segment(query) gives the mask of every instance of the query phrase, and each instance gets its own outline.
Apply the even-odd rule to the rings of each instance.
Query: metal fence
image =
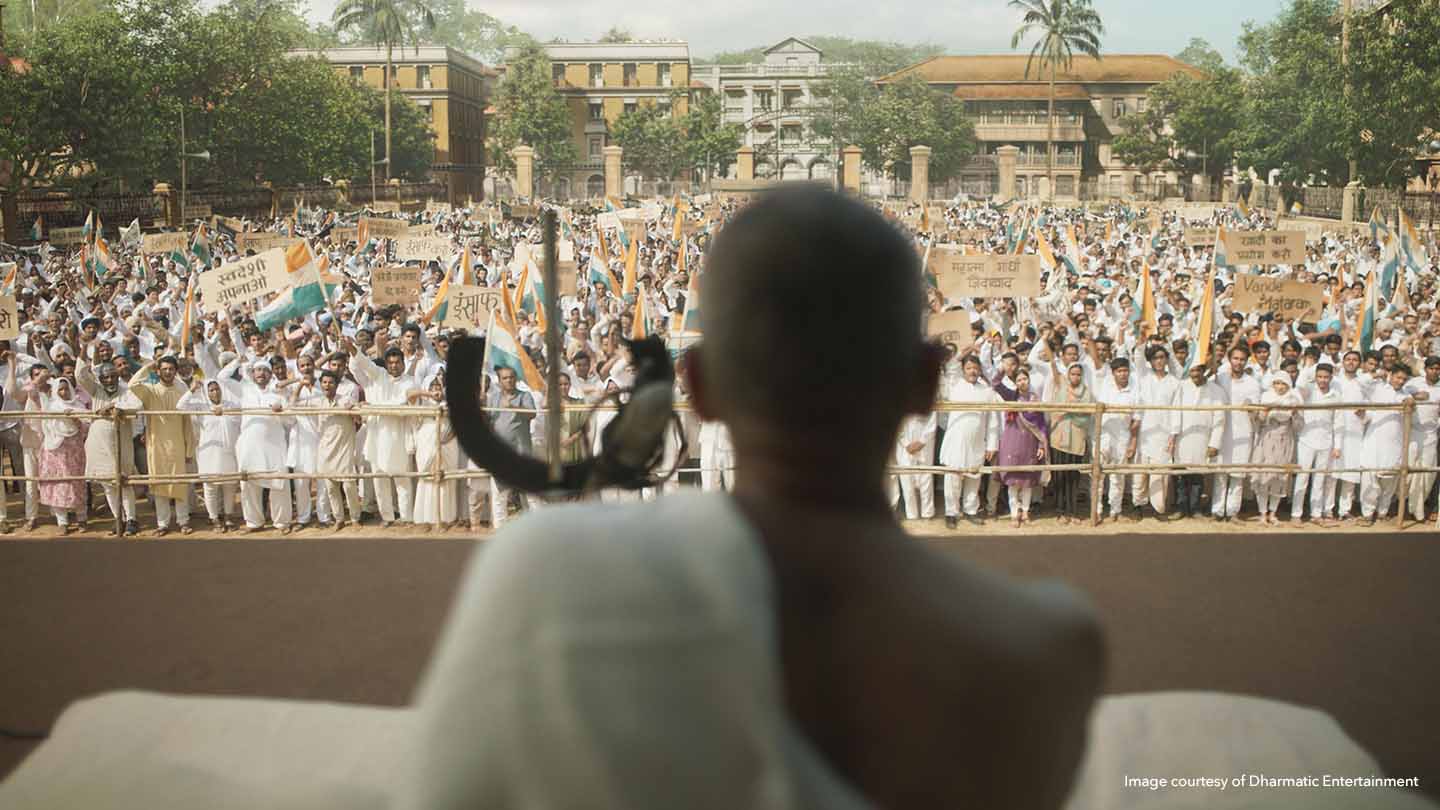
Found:
[[[1081,414],[1092,417],[1088,439],[1089,459],[1077,464],[984,465],[975,467],[953,467],[937,465],[891,465],[889,474],[972,475],[1011,472],[1080,472],[1089,477],[1091,522],[1099,524],[1104,477],[1114,475],[1248,474],[1266,472],[1289,474],[1322,472],[1327,475],[1358,473],[1397,477],[1397,528],[1403,526],[1410,474],[1440,473],[1440,466],[1411,464],[1409,449],[1415,403],[1386,404],[1362,403],[1309,404],[1269,408],[1258,405],[1142,405],[1115,407],[1100,403],[1070,403],[1028,402],[1019,407],[1008,402],[966,403],[936,402],[935,412],[1035,412]],[[1292,462],[1282,464],[1240,463],[1178,463],[1106,462],[1099,451],[1102,420],[1107,415],[1152,411],[1260,413],[1267,410],[1326,411],[1359,409],[1371,412],[1402,412],[1401,463],[1398,467],[1309,469]],[[194,483],[235,483],[251,480],[341,481],[387,478],[429,479],[436,484],[491,476],[488,471],[464,469],[357,473],[336,478],[319,474],[260,471],[220,474],[124,475],[118,441],[114,463],[117,474],[107,482],[116,486]],[[238,416],[293,417],[336,415],[367,417],[394,416],[436,420],[436,455],[439,459],[443,422],[449,414],[444,406],[361,407],[354,408],[290,408],[279,414],[269,410],[223,409],[218,415]],[[114,423],[118,436],[126,436],[133,415],[106,417],[87,412],[62,413],[12,411],[0,412],[0,420],[74,418],[93,422],[108,419]],[[91,481],[85,476],[49,477],[0,475],[0,481]],[[140,415],[214,416],[215,411],[173,410],[145,410]],[[490,407],[484,411],[545,414],[544,408]],[[563,410],[581,412],[615,410],[615,406],[566,405]],[[444,510],[445,489],[441,487],[435,527],[441,526],[439,516]],[[688,403],[678,403],[676,411],[689,411]],[[117,532],[121,529],[122,515],[115,515]]]

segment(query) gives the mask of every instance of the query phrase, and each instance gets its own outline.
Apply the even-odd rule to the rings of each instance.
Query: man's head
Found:
[[[1242,345],[1237,345],[1230,350],[1228,357],[1232,374],[1238,376],[1244,373],[1245,366],[1249,359],[1251,353]]]
[[[1189,367],[1187,374],[1194,385],[1199,386],[1204,384],[1206,380],[1208,370],[1205,364],[1198,362]]]
[[[1361,362],[1361,358],[1359,352],[1351,350],[1345,353],[1342,359],[1342,364],[1345,371],[1350,374],[1354,374],[1359,369]]]
[[[1424,372],[1427,384],[1431,385],[1435,385],[1440,382],[1440,356],[1432,355],[1426,358],[1424,362]]]
[[[254,383],[262,389],[268,387],[273,376],[271,366],[267,363],[263,361],[257,361],[251,365],[251,372]]]
[[[1314,373],[1315,382],[1316,386],[1320,392],[1324,393],[1329,391],[1333,377],[1333,367],[1328,363],[1323,362],[1316,365]]]
[[[106,362],[97,366],[95,375],[103,391],[108,395],[113,395],[118,392],[119,384],[119,373],[117,368],[113,364]]]
[[[327,397],[333,399],[338,388],[340,380],[339,374],[334,371],[328,369],[321,372],[319,383],[322,393]]]
[[[739,212],[714,240],[701,281],[706,321],[705,340],[692,350],[689,370],[696,411],[727,424],[742,455],[746,446],[774,446],[782,437],[796,455],[830,450],[837,439],[856,449],[867,464],[886,455],[903,416],[930,412],[944,359],[942,346],[924,341],[920,323],[924,300],[917,254],[908,240],[878,213],[854,199],[813,187],[791,187],[774,190]],[[780,347],[796,362],[775,362]]]
[[[157,370],[161,383],[167,386],[173,384],[177,374],[178,368],[178,361],[176,357],[172,356],[165,356],[158,361],[157,366]]]
[[[222,403],[223,392],[219,382],[215,380],[209,380],[206,385],[206,389],[209,402],[214,405],[218,405]]]
[[[399,377],[404,372],[405,366],[405,357],[402,350],[392,346],[385,351],[384,356],[384,364],[387,371],[392,377]]]
[[[517,384],[517,379],[515,371],[507,367],[502,367],[497,372],[501,390],[508,395],[516,392]]]
[[[588,353],[581,352],[576,354],[573,360],[573,366],[576,373],[582,380],[589,377],[591,372],[591,359]]]

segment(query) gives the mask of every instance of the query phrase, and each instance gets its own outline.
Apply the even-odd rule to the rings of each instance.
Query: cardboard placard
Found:
[[[377,306],[386,306],[396,304],[408,305],[416,302],[418,297],[422,267],[386,266],[374,270],[372,274],[372,302]]]
[[[370,238],[384,238],[391,239],[404,237],[409,235],[410,226],[404,220],[381,218],[367,218],[362,218],[360,222],[364,224]]]
[[[952,241],[960,243],[979,243],[984,241],[989,238],[991,232],[987,229],[981,228],[968,228],[964,229],[955,229],[949,231],[950,237]]]
[[[558,289],[557,296],[575,296],[578,291],[578,263],[572,260],[568,261],[561,260],[557,262]]]
[[[603,229],[619,229],[621,226],[621,221],[615,212],[604,212],[597,214],[596,221],[597,226]]]
[[[993,254],[965,255],[961,252],[946,248],[932,249],[929,260],[929,268],[936,278],[939,291],[948,298],[970,297],[975,298],[1034,297],[1041,293],[1041,269],[1039,255],[1013,255]]]
[[[490,313],[502,311],[502,290],[498,288],[470,285],[456,285],[449,288],[445,316],[441,321],[441,326],[468,329],[485,329],[488,325]]]
[[[687,217],[682,220],[681,229],[682,236],[689,236],[699,232],[703,231],[707,224],[707,220],[697,220]]]
[[[354,241],[358,240],[358,228],[354,227],[338,227],[332,229],[330,233],[330,238],[337,243],[342,243]]]
[[[182,219],[186,221],[208,218],[213,215],[212,209],[209,204],[199,203],[189,203],[182,210]]]
[[[1238,231],[1226,230],[1222,236],[1228,262],[1233,265],[1266,265],[1303,263],[1305,257],[1305,232],[1301,230],[1290,230]]]
[[[0,295],[0,340],[17,340],[20,334],[19,327],[18,305],[15,298],[10,295]]]
[[[154,255],[167,255],[173,251],[185,251],[189,243],[190,235],[182,232],[170,232],[166,233],[142,234],[141,252]]]
[[[301,238],[269,233],[249,233],[239,235],[237,242],[237,249],[243,253],[248,250],[253,250],[259,253],[277,248],[286,250],[303,241]]]
[[[84,239],[84,227],[65,227],[63,228],[51,228],[48,233],[47,238],[51,245],[65,245],[80,244]]]
[[[436,226],[432,224],[410,225],[406,234],[407,237],[431,237],[436,235]]]
[[[513,219],[528,219],[537,216],[537,210],[535,206],[530,204],[521,204],[517,203],[510,206],[510,217]]]
[[[966,310],[954,310],[946,312],[930,314],[927,319],[925,334],[943,344],[951,343],[955,344],[960,355],[963,355],[973,342],[970,313]]]
[[[1213,246],[1217,238],[1217,228],[1194,228],[1186,227],[1184,234],[1185,244],[1192,247],[1205,246]]]
[[[643,244],[646,239],[647,231],[647,223],[643,220],[626,219],[622,218],[621,223],[628,239],[632,241],[638,241]]]
[[[374,201],[367,207],[373,211],[383,213],[400,213],[402,209],[400,201]]]
[[[221,224],[237,234],[244,232],[245,228],[245,224],[243,220],[233,218],[220,215],[211,215],[211,226],[218,231]]]
[[[259,254],[228,263],[199,275],[199,286],[205,308],[212,312],[222,311],[237,302],[251,300],[272,293],[279,293],[289,285],[289,273],[284,249],[276,248]]]
[[[1325,285],[1293,281],[1274,277],[1237,273],[1233,290],[1233,307],[1237,312],[1252,313],[1272,313],[1279,319],[1287,321],[1298,319],[1303,321],[1318,322],[1324,309]]]
[[[419,260],[428,261],[442,258],[454,251],[449,237],[425,236],[409,236],[396,240],[396,257],[402,261]]]

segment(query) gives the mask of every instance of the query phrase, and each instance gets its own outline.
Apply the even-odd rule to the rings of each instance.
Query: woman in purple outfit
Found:
[[[1043,464],[1046,456],[1047,423],[1044,413],[1029,411],[1006,411],[1003,415],[1003,429],[999,440],[998,466]],[[1030,520],[1029,512],[1034,489],[1041,476],[1039,471],[1000,473],[1000,480],[1007,485],[1012,525],[1019,525]],[[1030,402],[1038,399],[1030,389],[1029,372],[1022,368],[1014,373],[1014,395],[1002,395],[1007,401]]]

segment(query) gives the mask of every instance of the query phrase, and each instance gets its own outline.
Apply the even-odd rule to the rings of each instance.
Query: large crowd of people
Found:
[[[561,453],[568,461],[596,452],[610,410],[595,405],[630,388],[635,373],[624,339],[645,333],[665,337],[678,363],[703,330],[697,283],[710,241],[741,202],[709,194],[643,201],[610,200],[558,205],[565,274],[559,295],[563,356],[550,358],[545,350],[540,221],[498,204],[393,215],[447,239],[447,254],[424,262],[414,301],[378,305],[370,279],[378,268],[400,264],[393,240],[366,235],[369,213],[298,209],[290,218],[196,222],[185,250],[146,254],[134,225],[101,249],[97,227],[80,249],[0,245],[0,275],[18,304],[19,338],[0,343],[0,451],[10,475],[29,475],[0,496],[0,531],[13,531],[9,512],[20,511],[26,531],[51,518],[68,532],[82,529],[102,504],[126,535],[139,533],[141,499],[152,500],[156,534],[192,533],[202,506],[214,531],[344,527],[348,524],[499,526],[516,510],[536,506],[466,458],[446,421],[432,415],[443,404],[447,347],[458,335],[502,329],[524,356],[520,363],[493,357],[483,394],[496,432],[520,452],[546,454],[544,371],[560,365]],[[1440,432],[1440,251],[1378,217],[1367,230],[1324,229],[1292,265],[1237,267],[1186,237],[1187,227],[1276,228],[1268,214],[1219,203],[1210,210],[957,201],[942,206],[886,205],[893,222],[914,240],[918,260],[944,245],[975,253],[1038,253],[1044,293],[1028,298],[948,298],[932,283],[930,311],[967,311],[970,330],[945,333],[946,363],[934,413],[906,421],[897,440],[890,494],[903,518],[979,522],[985,516],[1021,524],[1048,512],[1067,522],[1090,518],[1094,498],[1108,519],[1201,515],[1266,524],[1380,519],[1391,511],[1405,464],[1405,507],[1422,522],[1436,502],[1436,447]],[[212,307],[196,292],[198,276],[244,257],[246,231],[303,239],[332,282],[319,308],[264,330],[256,326],[271,297]],[[694,417],[679,379],[680,427],[669,436],[661,471],[680,470],[657,489],[734,486],[726,427]],[[1267,274],[1324,288],[1324,313],[1311,322],[1234,309],[1233,285],[1239,272]],[[503,305],[483,327],[459,328],[444,315],[447,291],[458,284],[504,290]],[[1142,470],[1105,473],[1096,492],[1086,468],[1097,455],[1105,466]],[[601,498],[654,497],[649,490]]]

